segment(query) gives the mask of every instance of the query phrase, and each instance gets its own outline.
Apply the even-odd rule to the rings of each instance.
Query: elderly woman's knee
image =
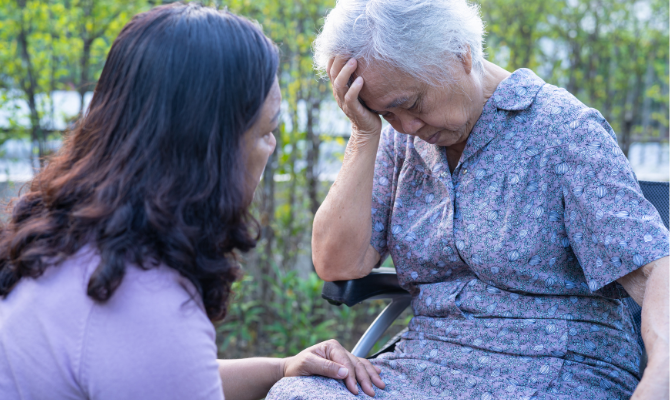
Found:
[[[318,400],[353,399],[357,397],[350,393],[345,385],[340,381],[318,376],[311,376],[307,377],[297,377],[283,378],[274,385],[266,398],[268,400]]]

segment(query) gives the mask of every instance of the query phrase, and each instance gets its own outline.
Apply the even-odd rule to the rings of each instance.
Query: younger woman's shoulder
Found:
[[[122,282],[107,302],[96,304],[88,319],[82,347],[80,373],[81,384],[93,398],[95,393],[112,392],[126,394],[117,398],[133,397],[152,398],[220,398],[221,386],[218,369],[214,327],[207,317],[200,296],[191,283],[176,271],[162,264],[145,269],[129,264]]]
[[[146,330],[153,330],[157,325],[168,329],[181,331],[185,333],[194,326],[202,328],[213,341],[214,339],[214,327],[207,317],[200,295],[191,282],[176,271],[161,263],[148,263],[143,267],[128,263],[122,281],[109,300],[103,303],[96,303],[90,319],[94,322],[96,318],[105,323],[112,324],[117,323],[123,325],[131,321],[137,329]]]

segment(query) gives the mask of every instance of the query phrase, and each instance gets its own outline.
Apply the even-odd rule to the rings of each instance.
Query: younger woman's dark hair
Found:
[[[20,279],[39,277],[49,265],[73,255],[85,245],[96,247],[102,259],[88,282],[88,295],[98,302],[106,302],[123,280],[127,261],[148,268],[161,261],[190,280],[201,294],[208,317],[215,320],[224,318],[231,285],[238,275],[238,266],[232,254],[234,250],[247,251],[257,244],[257,224],[248,211],[247,182],[241,145],[243,134],[258,118],[263,104],[276,78],[278,63],[277,49],[255,24],[239,16],[190,3],[160,6],[134,17],[123,29],[112,46],[87,113],[65,140],[61,149],[32,181],[27,192],[18,201],[8,222],[0,232],[0,296],[7,296]]]

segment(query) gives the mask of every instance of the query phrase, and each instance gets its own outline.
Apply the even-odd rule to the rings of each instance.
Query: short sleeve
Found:
[[[223,391],[218,369],[215,330],[199,303],[191,297],[186,289],[193,286],[169,267],[162,267],[144,271],[134,267],[128,269],[122,283],[109,301],[95,306],[88,319],[81,355],[80,374],[81,385],[90,400],[117,399],[192,399],[223,400]]]
[[[668,255],[668,232],[654,206],[645,199],[635,176],[625,156],[619,148],[613,130],[600,113],[593,109],[589,109],[565,128],[571,130],[567,144],[561,147],[561,157],[554,166],[554,171],[561,179],[565,204],[565,225],[570,244],[583,270],[590,290],[595,292],[644,265]]]
[[[395,179],[394,178],[396,172],[394,130],[389,126],[382,131],[380,142],[376,156],[372,197],[372,224],[371,245],[379,252],[382,261],[386,258],[389,252],[387,244],[388,226],[394,194]]]

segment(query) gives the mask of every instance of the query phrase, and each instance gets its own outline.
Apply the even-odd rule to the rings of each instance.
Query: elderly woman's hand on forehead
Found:
[[[382,126],[381,118],[376,114],[368,110],[359,100],[359,94],[364,84],[364,80],[360,75],[350,84],[351,79],[358,66],[357,60],[352,58],[347,58],[338,56],[329,61],[326,71],[333,85],[333,93],[339,106],[345,113],[352,123],[352,134],[373,135],[380,135]]]

